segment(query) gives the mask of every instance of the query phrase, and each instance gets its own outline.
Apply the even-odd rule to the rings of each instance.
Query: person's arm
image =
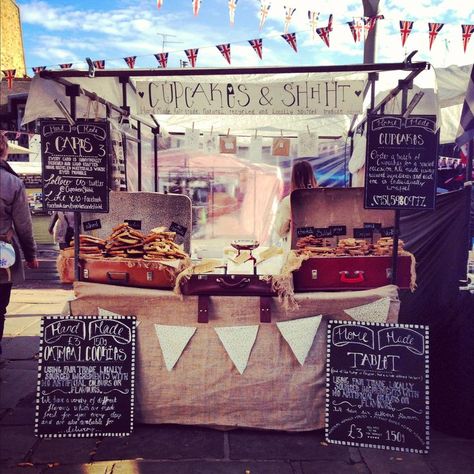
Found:
[[[290,230],[291,220],[291,215],[290,204],[289,199],[286,198],[281,201],[279,206],[277,212],[275,220],[275,231],[278,236],[282,238],[287,237]]]
[[[48,230],[51,235],[53,234],[54,227],[59,217],[57,211],[55,211],[52,216],[50,220],[50,222]]]

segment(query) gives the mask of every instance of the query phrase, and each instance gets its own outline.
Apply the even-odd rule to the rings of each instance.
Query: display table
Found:
[[[320,429],[324,424],[326,341],[327,319],[351,319],[343,310],[374,302],[384,298],[391,298],[386,322],[396,322],[398,318],[399,304],[397,287],[391,285],[372,290],[362,291],[306,293],[295,295],[300,309],[286,312],[275,297],[272,302],[272,323],[259,323],[259,297],[211,297],[209,324],[197,324],[198,298],[193,296],[181,299],[169,291],[120,287],[81,282],[75,284],[76,299],[70,302],[71,315],[97,315],[100,308],[124,315],[136,315],[139,322],[138,331],[136,383],[136,421],[144,423],[172,423],[192,425],[204,425],[222,428],[243,427],[297,431]],[[259,325],[259,331],[245,371],[241,376],[226,352],[213,327]],[[276,326],[276,322],[321,315],[323,317],[304,365],[300,365]],[[198,327],[196,332],[173,369],[170,373],[166,368],[154,324]]]

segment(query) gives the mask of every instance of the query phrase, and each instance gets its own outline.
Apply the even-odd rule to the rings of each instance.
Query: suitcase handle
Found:
[[[129,275],[128,272],[116,272],[108,271],[106,275],[107,275],[107,280],[109,284],[114,284],[123,282],[128,283],[129,279]]]
[[[340,271],[340,281],[343,283],[347,283],[351,284],[356,283],[360,283],[364,281],[364,271],[361,271],[358,270],[354,271],[354,277],[349,276],[350,272],[348,271]]]
[[[226,288],[242,288],[250,284],[251,280],[250,278],[245,277],[235,282],[231,282],[226,280],[223,278],[217,278],[216,281],[221,287]]]

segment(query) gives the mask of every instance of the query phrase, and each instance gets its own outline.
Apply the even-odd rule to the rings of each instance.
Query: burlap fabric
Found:
[[[373,302],[384,297],[392,298],[387,322],[397,322],[399,306],[397,287],[388,286],[368,291],[346,292],[325,292],[296,294],[299,310],[286,312],[275,297],[272,306],[272,323],[260,324],[258,335],[245,372],[240,375],[225,351],[213,328],[217,326],[259,325],[259,299],[254,297],[211,297],[210,310],[210,323],[197,324],[197,296],[181,298],[168,291],[129,288],[80,282],[75,284],[76,299],[70,303],[71,315],[97,315],[99,307],[124,315],[136,315],[139,321],[136,384],[136,403],[137,421],[144,423],[172,423],[194,425],[204,425],[223,428],[242,427],[298,431],[318,429],[324,427],[326,332],[328,318],[350,319],[343,310]],[[275,324],[275,322],[312,316],[320,314],[324,316],[304,366],[300,366]],[[198,327],[196,332],[172,372],[167,372],[154,327],[155,323]]]

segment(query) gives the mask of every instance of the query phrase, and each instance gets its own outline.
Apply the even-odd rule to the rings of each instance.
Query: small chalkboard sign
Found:
[[[381,235],[383,237],[393,237],[394,235],[394,227],[386,227],[380,229]]]
[[[334,236],[343,236],[347,234],[347,227],[344,225],[336,225],[328,227],[331,229],[333,237]]]
[[[333,235],[332,229],[329,227],[325,228],[314,228],[314,233],[313,235],[318,238],[331,238]]]
[[[363,226],[367,229],[371,229],[375,231],[380,231],[381,227],[382,227],[381,223],[364,223]]]
[[[69,317],[46,316],[42,319],[35,422],[35,434],[40,437],[68,437],[125,436],[130,435],[133,429],[134,384],[135,362],[136,318],[131,316],[118,316],[108,317],[85,316]]]
[[[429,448],[429,332],[427,326],[392,324],[379,324],[351,321],[328,321],[327,355],[326,439],[331,443],[362,447],[388,449],[418,453],[427,453]]]
[[[314,235],[314,227],[308,226],[306,227],[300,227],[296,229],[296,233],[298,238]]]
[[[84,231],[89,231],[93,230],[100,229],[102,228],[100,219],[93,219],[95,220],[84,221],[83,223],[83,227]]]
[[[185,236],[187,231],[187,227],[181,225],[174,222],[173,221],[169,227],[169,230],[172,232],[176,232],[176,234],[181,236],[183,237]]]
[[[142,226],[142,221],[140,220],[136,220],[128,219],[124,221],[127,224],[132,228],[136,230],[141,230]]]
[[[78,119],[73,126],[65,120],[42,119],[40,124],[41,136],[44,210],[82,211],[86,212],[107,213],[109,209],[109,167],[108,152],[109,126],[107,121],[98,121]]]
[[[365,175],[365,194],[364,205],[366,209],[434,209],[436,193],[436,178],[438,158],[438,146],[439,138],[435,116],[416,116],[404,117],[396,115],[369,115],[368,124]]]
[[[365,228],[354,228],[353,231],[353,237],[359,239],[372,238],[373,236],[373,229],[363,227]]]

